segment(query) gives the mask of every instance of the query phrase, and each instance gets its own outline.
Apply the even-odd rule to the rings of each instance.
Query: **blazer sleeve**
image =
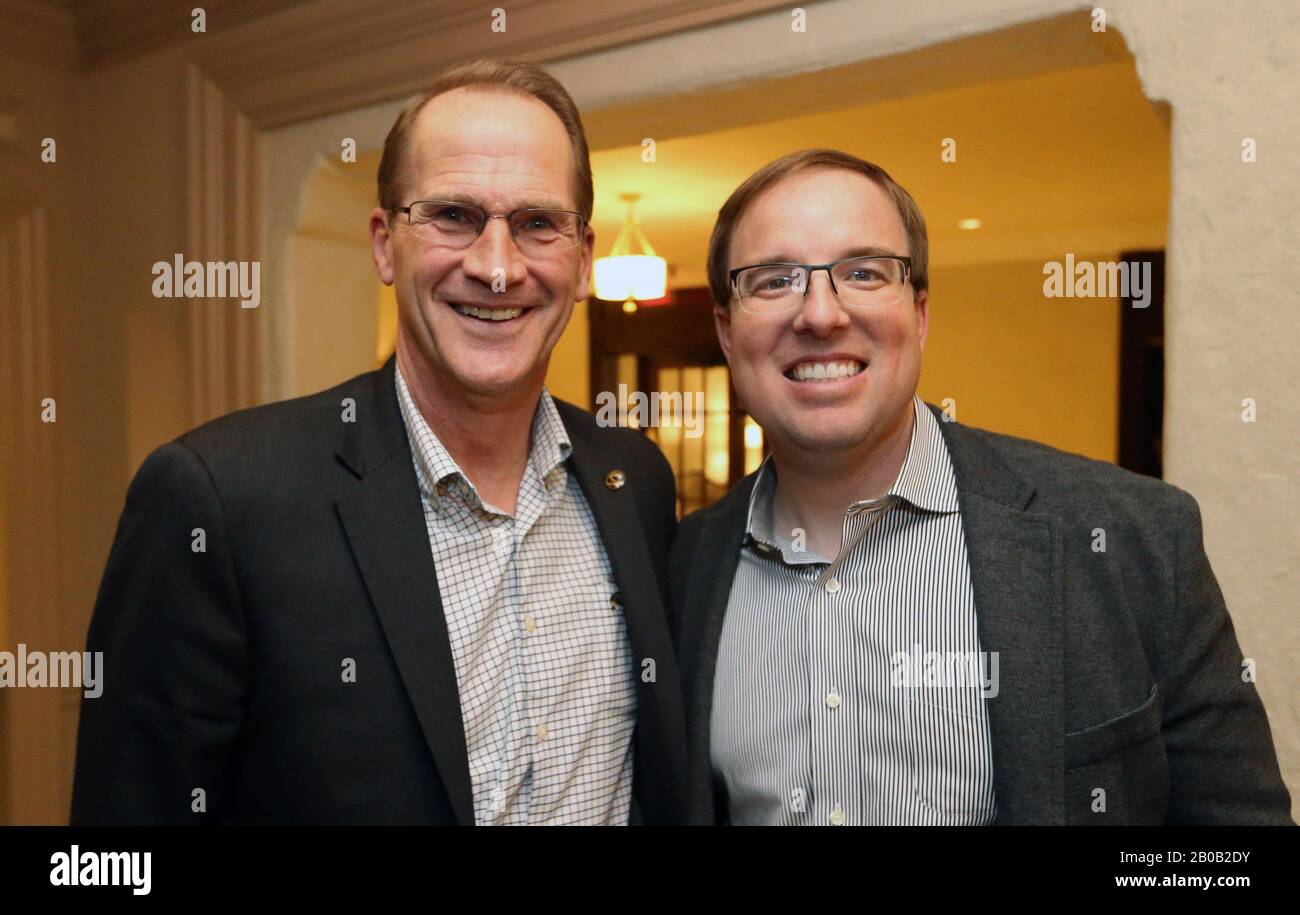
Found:
[[[155,450],[140,468],[129,489],[90,624],[87,651],[101,652],[102,692],[82,699],[71,812],[72,825],[212,823],[221,809],[245,707],[247,651],[246,630],[221,498],[206,465],[188,445],[176,440]]]
[[[1243,658],[1218,584],[1203,548],[1201,516],[1194,499],[1180,492],[1172,627],[1168,633],[1163,728],[1170,775],[1169,823],[1188,824],[1291,825],[1289,794],[1280,774],[1266,714],[1253,682],[1243,676]],[[1260,672],[1262,676],[1287,676],[1277,670]]]

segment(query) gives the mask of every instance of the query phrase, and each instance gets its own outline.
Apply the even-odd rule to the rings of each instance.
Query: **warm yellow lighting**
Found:
[[[622,310],[626,313],[631,314],[636,312],[637,306],[635,299],[629,298],[622,304]]]
[[[974,230],[979,229],[982,225],[982,219],[972,217],[960,219],[957,224],[960,229],[967,230]]]
[[[378,329],[376,358],[378,366],[382,366],[395,351],[398,322],[397,318],[398,310],[394,286],[380,284],[378,288]]]
[[[758,469],[762,462],[763,432],[761,427],[756,423],[752,417],[745,416],[743,437],[744,447],[744,473],[748,475]]]
[[[725,414],[730,410],[729,368],[725,365],[707,367],[705,374],[705,410],[710,413]]]
[[[615,301],[628,299],[649,300],[662,298],[666,295],[667,265],[663,258],[646,255],[613,255],[596,259],[594,267],[595,293],[598,298]]]
[[[730,417],[728,413],[706,415],[704,432],[707,450],[705,476],[708,481],[720,487],[725,487],[729,479],[729,429]]]
[[[639,194],[623,194],[619,197],[628,204],[628,217],[613,245],[608,256],[596,259],[593,270],[596,297],[607,300],[651,300],[663,298],[667,295],[667,265],[665,259],[656,255],[654,249],[636,224],[634,206]]]

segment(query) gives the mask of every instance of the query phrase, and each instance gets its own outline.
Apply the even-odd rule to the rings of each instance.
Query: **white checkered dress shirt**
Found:
[[[513,517],[483,501],[416,408],[400,370],[396,373],[399,403],[410,441],[456,670],[477,825],[603,824],[624,825],[628,821],[633,769],[632,738],[635,722],[635,684],[631,650],[611,568],[588,503],[564,464],[572,448],[552,398],[544,390],[533,421],[529,456]]]

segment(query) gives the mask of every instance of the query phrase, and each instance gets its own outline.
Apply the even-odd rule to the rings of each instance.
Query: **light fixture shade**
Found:
[[[615,255],[596,259],[594,266],[595,295],[601,299],[619,301],[630,299],[641,300],[651,300],[663,298],[667,292],[667,264],[664,258],[651,255]]]

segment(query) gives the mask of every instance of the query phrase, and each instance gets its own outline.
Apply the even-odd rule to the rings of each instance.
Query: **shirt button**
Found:
[[[537,739],[540,741],[545,741],[548,734],[548,729],[546,725],[542,724],[537,727],[536,732]]]
[[[846,820],[846,816],[843,810],[837,806],[830,815],[830,824],[834,826],[841,826],[845,824]]]
[[[825,590],[831,594],[835,594],[839,592],[841,588],[840,582],[835,578],[830,578],[825,585]]]
[[[841,698],[839,694],[833,691],[826,695],[825,700],[826,706],[831,709],[835,709],[839,707],[841,703]]]
[[[528,633],[532,633],[536,631],[537,627],[534,617],[530,614],[529,614],[524,617],[524,627]]]

